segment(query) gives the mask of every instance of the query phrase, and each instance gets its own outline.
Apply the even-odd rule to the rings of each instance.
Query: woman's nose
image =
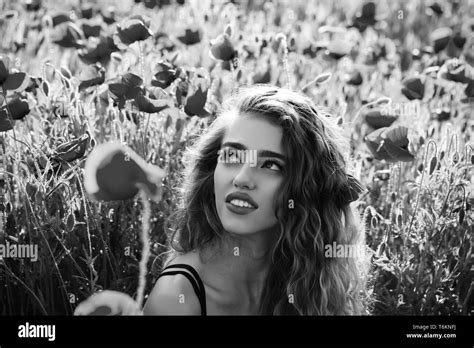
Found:
[[[234,178],[233,183],[235,186],[240,187],[244,187],[248,189],[252,189],[256,186],[255,185],[254,179],[252,175],[252,169],[250,163],[244,163]]]

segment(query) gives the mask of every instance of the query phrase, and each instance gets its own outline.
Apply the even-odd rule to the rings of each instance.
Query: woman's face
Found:
[[[276,196],[283,182],[283,171],[286,164],[282,147],[282,128],[261,117],[244,114],[233,118],[227,127],[222,143],[221,150],[214,174],[215,203],[218,215],[226,232],[242,235],[250,235],[273,227],[278,223],[274,214]]]

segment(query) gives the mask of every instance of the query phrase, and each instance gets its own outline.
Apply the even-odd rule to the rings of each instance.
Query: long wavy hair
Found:
[[[218,154],[226,129],[229,115],[249,114],[265,118],[283,129],[282,144],[289,162],[285,167],[285,178],[278,195],[275,214],[279,227],[279,236],[271,251],[271,263],[262,294],[259,313],[263,315],[333,315],[368,314],[366,283],[369,265],[364,253],[358,257],[325,257],[325,245],[339,244],[365,248],[365,231],[356,208],[347,200],[350,195],[347,168],[350,152],[350,144],[333,117],[323,116],[309,98],[295,91],[267,85],[255,85],[240,88],[224,103],[218,116],[187,150],[184,160],[185,168],[179,192],[180,197],[179,210],[169,218],[171,232],[168,238],[169,254],[165,264],[178,254],[200,249],[219,238],[225,233],[215,206],[213,177],[218,158]]]

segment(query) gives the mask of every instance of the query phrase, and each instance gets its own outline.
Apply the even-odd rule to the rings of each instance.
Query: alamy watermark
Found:
[[[38,245],[34,244],[25,244],[9,243],[7,240],[5,244],[0,244],[0,260],[3,260],[5,258],[27,258],[34,262],[38,261]]]
[[[418,101],[412,101],[410,102],[393,102],[386,104],[381,107],[380,111],[382,115],[398,115],[403,117],[410,116],[420,116],[422,112],[423,105]]]
[[[331,244],[326,244],[324,248],[324,256],[327,258],[360,258],[365,256],[366,250],[364,245],[342,244],[337,244],[335,241]]]
[[[235,149],[225,148],[218,151],[218,163],[240,163],[238,164],[250,163],[251,168],[257,166],[257,150],[249,150]]]
[[[56,335],[55,324],[49,325],[43,325],[31,324],[27,322],[23,325],[19,325],[18,330],[18,338],[46,338],[50,341],[55,341]]]

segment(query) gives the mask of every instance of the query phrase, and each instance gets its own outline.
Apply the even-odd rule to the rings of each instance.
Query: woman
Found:
[[[227,101],[220,115],[190,150],[182,188],[182,205],[175,217],[175,231],[170,237],[170,252],[164,264],[169,267],[161,274],[144,307],[144,314],[199,315],[342,315],[367,313],[364,299],[367,264],[365,253],[340,257],[328,257],[327,248],[335,245],[364,246],[364,230],[354,209],[348,204],[357,198],[362,189],[356,180],[346,173],[346,164],[349,154],[349,143],[332,120],[321,115],[310,99],[296,92],[263,84],[241,89]]]

